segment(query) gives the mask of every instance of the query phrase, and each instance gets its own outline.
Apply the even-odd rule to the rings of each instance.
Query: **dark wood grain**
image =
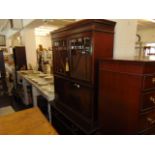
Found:
[[[5,65],[4,58],[3,51],[0,51],[0,67],[1,77],[4,77],[5,79]]]
[[[0,50],[0,95],[4,95],[4,94],[7,90],[7,89],[6,78],[5,80],[6,76],[5,63],[4,58],[3,51]]]
[[[151,95],[154,99],[155,87],[149,84],[144,83],[149,81],[144,77],[149,74],[152,78],[152,69],[149,69],[150,66],[155,66],[155,62],[145,61],[141,61],[115,60],[111,59],[107,60],[100,61],[99,80],[99,106],[98,110],[99,118],[100,129],[102,134],[137,134],[141,133],[145,130],[147,130],[154,125],[149,125],[148,116],[154,121],[155,117],[154,118],[155,113],[150,110],[155,109],[154,105],[150,99]],[[142,114],[147,112],[149,113],[146,115]],[[153,89],[144,89],[150,87]]]
[[[110,21],[106,20],[92,19],[87,20],[82,20],[73,24],[67,26],[56,31],[52,32],[53,48],[53,60],[55,83],[54,82],[56,95],[55,102],[58,109],[59,109],[72,120],[76,125],[81,127],[87,129],[85,134],[89,133],[92,129],[97,127],[96,124],[97,119],[98,91],[98,58],[110,57],[110,59],[113,55],[113,46],[114,30],[115,22]]]
[[[26,70],[27,68],[27,64],[26,55],[26,51],[24,46],[17,46],[13,48],[13,53],[15,65],[16,72],[17,71],[23,68],[23,66]]]

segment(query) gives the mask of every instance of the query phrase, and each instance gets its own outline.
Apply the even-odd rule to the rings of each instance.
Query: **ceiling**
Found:
[[[148,29],[155,28],[155,20],[148,20],[140,19],[139,18],[138,23],[137,29],[139,30]]]
[[[4,24],[7,20],[8,19],[0,19],[0,26]]]
[[[55,27],[59,28],[74,22],[78,20],[75,19],[37,19],[33,20],[29,25],[26,26],[29,28],[36,28],[42,26],[46,29],[46,26],[48,30],[50,28],[48,27],[55,28]],[[6,34],[7,30],[8,32],[10,28],[10,23],[9,19],[0,19],[0,33],[2,34]]]
[[[3,27],[5,27],[9,20],[10,19],[0,19],[0,33],[2,31]]]
[[[48,27],[50,26],[53,27],[51,26],[56,27],[62,27],[68,24],[72,23],[76,21],[75,19],[37,19],[33,21],[29,26],[29,27],[34,28],[41,26],[47,26]]]
[[[74,22],[78,20],[72,19],[37,19],[29,25],[29,27],[34,28],[41,26],[51,26],[62,27],[66,25]],[[137,30],[141,30],[146,29],[155,28],[155,20],[150,20],[138,19],[138,25]],[[7,25],[9,21],[9,19],[0,19],[0,32],[4,31],[3,30]]]

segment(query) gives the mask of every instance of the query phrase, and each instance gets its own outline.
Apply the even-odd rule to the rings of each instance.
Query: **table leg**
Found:
[[[48,102],[48,114],[49,122],[52,123],[51,108],[51,104],[50,103],[52,102]]]
[[[39,94],[37,90],[33,85],[32,87],[32,91],[33,101],[33,105],[34,107],[37,106],[37,97]]]
[[[27,106],[29,103],[28,95],[27,91],[27,87],[28,83],[27,84],[26,80],[23,79],[22,82],[24,93],[24,102]]]

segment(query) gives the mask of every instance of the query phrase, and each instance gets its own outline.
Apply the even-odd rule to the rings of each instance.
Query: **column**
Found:
[[[137,20],[135,19],[115,19],[117,20],[112,20],[116,22],[117,22],[115,29],[114,46],[114,57],[131,57],[135,56],[136,53],[135,52],[136,32],[137,34]]]
[[[30,28],[25,28],[25,29],[21,31],[22,44],[24,45],[26,49],[27,64],[28,68],[31,63],[32,67],[36,68],[37,66],[37,60],[36,45],[36,41],[35,36],[34,29]]]

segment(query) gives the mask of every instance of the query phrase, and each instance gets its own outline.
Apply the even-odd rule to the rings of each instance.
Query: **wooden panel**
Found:
[[[91,36],[92,38],[92,33],[88,32],[90,33],[86,32],[88,33],[83,33],[76,35],[70,36],[69,41],[70,59],[70,74],[71,78],[73,78],[86,81],[92,83],[92,65],[93,67],[92,60],[92,54],[93,52],[92,47],[92,43]]]
[[[107,60],[103,61],[105,62],[100,63],[100,68],[106,68],[106,70],[112,71],[125,73],[130,74],[137,74],[141,75],[143,73],[143,69],[145,68],[141,67],[144,65],[141,63],[136,62],[128,61],[130,62],[124,61],[114,61],[116,60],[112,61],[111,59]]]
[[[67,37],[71,35],[74,35],[80,33],[91,31],[97,31],[111,33],[112,33],[113,35],[114,31],[115,22],[102,19],[88,19],[86,20],[82,20],[69,25],[65,27],[59,29],[53,32],[52,33],[53,39],[60,37]]]
[[[155,125],[155,103],[154,78],[155,72],[152,66],[155,66],[155,62],[151,61],[141,60],[134,60],[129,59],[129,60],[106,59],[101,62],[100,61],[99,80],[99,121],[102,134],[137,134],[142,133],[153,134]]]
[[[114,39],[113,34],[96,32],[93,35],[94,39],[93,37],[94,43],[93,41],[94,49],[94,55],[97,60],[99,59],[108,57],[111,58],[113,57],[113,41]]]
[[[67,75],[66,67],[66,63],[69,63],[67,62],[68,60],[67,61],[68,56],[66,51],[53,51],[53,60],[54,66],[53,64],[54,69],[54,73],[65,75]]]
[[[91,76],[92,74],[92,56],[89,54],[81,53],[81,51],[79,51],[75,50],[77,51],[72,51],[71,56],[71,73],[70,73],[72,78],[77,78],[75,79],[83,80],[88,82],[92,82]]]
[[[140,77],[136,77],[129,75],[122,74],[103,71],[100,72],[99,95],[99,120],[102,130],[103,134],[127,134],[131,133],[131,134],[135,132],[137,127],[138,114],[139,110],[139,99],[136,97],[140,95],[140,94],[139,90],[141,85],[140,81]]]
[[[56,130],[53,128],[45,118],[38,108],[32,108],[30,109],[14,113],[9,115],[3,116],[0,117],[0,134],[3,135],[52,135],[50,134],[54,135],[57,134]]]
[[[62,103],[67,106],[71,108],[72,110],[80,113],[80,115],[82,115],[88,118],[92,118],[92,110],[94,109],[90,108],[93,106],[94,97],[93,90],[82,85],[80,83],[67,81],[68,80],[63,80],[60,78],[55,78],[55,91],[57,95],[57,96]]]

